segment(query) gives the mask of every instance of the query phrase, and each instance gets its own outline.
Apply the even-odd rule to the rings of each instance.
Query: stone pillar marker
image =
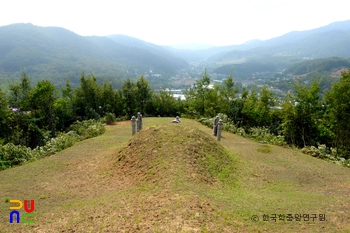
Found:
[[[221,118],[218,122],[217,133],[217,141],[220,141],[221,139],[221,134],[223,126],[223,122]]]
[[[132,136],[136,134],[136,120],[135,116],[132,116],[131,120],[132,130]]]
[[[216,136],[217,136],[217,131],[219,119],[219,116],[216,116],[215,120],[214,118],[213,131],[213,135]]]
[[[142,130],[142,114],[140,112],[140,130]]]
[[[137,114],[137,131],[138,133],[141,129],[142,131],[142,115],[139,111]]]

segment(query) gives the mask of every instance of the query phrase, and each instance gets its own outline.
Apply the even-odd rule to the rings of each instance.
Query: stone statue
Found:
[[[172,120],[172,123],[180,123],[181,121],[179,117],[180,116],[176,116],[175,120]]]
[[[217,136],[217,131],[219,119],[219,116],[215,116],[217,117],[214,119],[213,131],[213,135],[216,136]]]
[[[135,116],[132,116],[131,120],[132,126],[132,136],[135,135],[136,131],[136,120]]]
[[[223,126],[223,122],[221,118],[218,122],[217,129],[217,141],[220,141],[221,139],[221,134]]]
[[[137,114],[137,132],[141,131],[142,129],[142,115],[139,111]]]

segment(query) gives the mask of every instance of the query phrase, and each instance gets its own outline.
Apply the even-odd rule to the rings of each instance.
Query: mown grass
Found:
[[[29,164],[0,172],[0,232],[170,232],[350,232],[350,219],[348,213],[350,206],[350,170],[346,168],[281,147],[265,145],[225,132],[220,143],[228,152],[230,165],[218,170],[214,159],[209,152],[204,162],[211,176],[217,177],[218,182],[208,183],[188,176],[188,165],[182,157],[186,155],[176,153],[183,144],[191,143],[199,138],[186,139],[180,136],[174,137],[169,130],[159,135],[158,144],[154,142],[155,150],[165,147],[169,152],[152,160],[146,174],[137,174],[138,166],[133,171],[141,180],[136,180],[124,170],[126,174],[121,174],[116,168],[117,151],[126,146],[131,136],[131,125],[126,125],[109,126],[105,134],[79,143],[57,154]],[[32,199],[36,200],[35,211],[35,224],[8,224],[9,204],[6,199]],[[263,214],[326,214],[326,221],[263,221]],[[156,130],[160,124],[171,128],[171,118],[144,118],[144,128],[151,127]],[[181,127],[194,127],[210,135],[212,130],[192,120],[182,119]],[[260,219],[256,222],[251,219],[255,214]]]

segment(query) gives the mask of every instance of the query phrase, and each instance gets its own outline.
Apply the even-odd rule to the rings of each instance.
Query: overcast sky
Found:
[[[1,3],[0,14],[0,26],[16,23],[30,23],[40,26],[56,26],[65,28],[83,36],[92,35],[104,36],[114,34],[122,34],[132,36],[155,44],[164,45],[191,43],[218,45],[227,45],[240,44],[253,39],[259,39],[264,40],[282,35],[291,31],[307,30],[324,26],[336,21],[342,21],[350,19],[349,9],[350,3],[344,0],[251,0],[126,0],[85,0],[81,1],[71,0],[6,0]]]

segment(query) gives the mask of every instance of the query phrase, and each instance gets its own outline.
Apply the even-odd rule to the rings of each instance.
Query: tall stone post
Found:
[[[142,130],[142,114],[140,112],[140,130]]]
[[[136,120],[135,116],[132,116],[131,120],[132,130],[132,135],[133,137],[136,133]]]
[[[142,115],[139,111],[137,114],[137,131],[138,133],[141,129],[142,131]]]
[[[218,122],[217,133],[217,141],[220,141],[221,139],[221,134],[223,126],[223,122],[221,118]]]
[[[216,116],[215,120],[214,118],[213,131],[213,135],[216,136],[217,136],[217,130],[219,118],[219,116]]]

